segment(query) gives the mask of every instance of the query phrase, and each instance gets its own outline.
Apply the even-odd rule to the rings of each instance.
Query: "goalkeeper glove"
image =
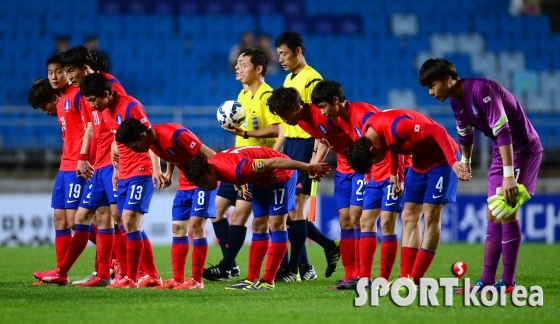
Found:
[[[502,188],[497,188],[496,192],[497,194],[493,196],[488,198],[489,208],[492,212],[493,216],[499,219],[506,219],[519,209],[526,201],[530,199],[530,196],[526,189],[522,184],[518,184],[518,193],[516,197],[516,203],[512,206],[506,203],[503,194]]]

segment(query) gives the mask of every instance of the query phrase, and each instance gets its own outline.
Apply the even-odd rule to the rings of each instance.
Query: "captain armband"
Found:
[[[264,159],[255,159],[254,162],[254,167],[255,173],[264,172],[265,170],[265,164]]]

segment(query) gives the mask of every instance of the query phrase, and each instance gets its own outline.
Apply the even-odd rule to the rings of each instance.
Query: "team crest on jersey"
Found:
[[[122,123],[123,119],[121,114],[117,114],[116,117],[116,123],[119,125]]]
[[[490,102],[491,101],[491,97],[489,96],[485,96],[487,97],[483,98],[483,102],[486,103]]]
[[[473,104],[471,104],[471,108],[474,115],[477,116],[478,116],[478,111],[475,105]]]
[[[359,127],[357,125],[354,129],[356,133],[356,134],[358,137],[362,137],[363,136],[361,131]]]
[[[322,133],[327,134],[328,131],[327,130],[326,126],[322,125],[324,124],[319,124],[318,127]]]
[[[191,149],[195,147],[196,146],[196,142],[192,141],[190,145],[190,147]]]
[[[170,155],[175,156],[177,155],[177,151],[175,151],[175,150],[171,148],[167,148],[166,150]]]
[[[70,100],[66,100],[64,104],[64,109],[65,111],[69,111],[71,107]]]

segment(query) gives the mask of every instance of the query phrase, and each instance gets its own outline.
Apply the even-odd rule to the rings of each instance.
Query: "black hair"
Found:
[[[186,178],[191,182],[194,182],[201,177],[210,172],[209,165],[207,158],[199,155],[196,155],[185,165],[182,167]]]
[[[317,105],[323,102],[326,102],[333,105],[333,98],[338,97],[339,102],[343,102],[347,100],[344,94],[344,91],[340,83],[332,80],[324,80],[317,83],[311,94],[311,100],[313,104]]]
[[[96,51],[90,51],[91,56],[93,60],[91,67],[93,70],[101,73],[104,72],[108,72],[108,62],[105,56],[102,54]]]
[[[271,113],[275,115],[282,116],[286,113],[290,111],[295,110],[295,106],[297,103],[304,104],[299,93],[295,88],[281,86],[273,90],[271,95],[267,100],[267,104]]]
[[[268,68],[268,62],[263,52],[257,49],[251,48],[249,49],[245,49],[241,51],[240,55],[246,56],[250,56],[250,60],[254,67],[256,69],[258,65],[262,66],[262,73],[261,71],[262,76],[265,76],[267,72]]]
[[[367,173],[371,168],[373,164],[371,161],[371,153],[370,149],[372,145],[372,141],[366,137],[362,137],[354,142],[347,150],[347,159],[348,163],[352,169],[359,173]]]
[[[104,92],[107,91],[110,95],[114,94],[110,83],[104,75],[99,73],[93,73],[86,75],[80,84],[80,91],[83,96],[88,96],[103,97]]]
[[[139,141],[141,138],[141,134],[146,132],[150,129],[141,123],[138,119],[130,118],[125,120],[120,124],[115,137],[116,142],[126,145],[135,142]]]
[[[60,64],[62,68],[62,62],[63,52],[59,53],[54,54],[47,59],[46,61],[46,65],[48,68],[48,65],[53,64]]]
[[[69,67],[71,66],[81,68],[86,65],[92,68],[94,61],[90,52],[88,49],[81,45],[79,45],[69,49],[63,53],[62,60],[62,67]]]
[[[443,81],[449,75],[453,80],[457,80],[458,76],[455,66],[449,61],[440,57],[435,59],[429,59],[425,61],[420,69],[418,77],[420,84],[424,87],[429,86],[435,81]]]
[[[28,101],[31,106],[35,109],[42,109],[45,104],[51,101],[54,95],[60,96],[60,91],[53,89],[48,79],[44,78],[37,78],[32,82],[31,87],[28,94]]]
[[[276,39],[275,42],[276,49],[282,45],[286,45],[295,55],[297,47],[301,47],[302,55],[304,55],[305,51],[305,47],[304,42],[302,36],[298,33],[294,31],[289,31],[281,33]]]

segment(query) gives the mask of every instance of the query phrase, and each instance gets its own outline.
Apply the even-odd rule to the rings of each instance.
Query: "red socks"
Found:
[[[151,243],[146,233],[142,229],[142,237],[144,244],[141,257],[141,267],[146,273],[148,275],[153,278],[159,278],[159,274],[158,274],[154,259],[153,251]]]
[[[115,225],[115,237],[113,249],[115,256],[119,263],[120,269],[120,274],[115,274],[116,276],[120,275],[124,277],[127,272],[126,237],[126,233],[123,226],[119,226]]]
[[[202,275],[208,249],[207,239],[205,237],[198,239],[193,239],[192,263],[191,267],[192,277],[194,279],[198,282],[202,282]]]
[[[252,241],[250,247],[248,269],[248,275],[246,279],[250,281],[254,281],[260,278],[262,264],[267,253],[269,246],[269,233],[253,233]]]
[[[173,241],[171,249],[171,258],[172,264],[173,278],[176,282],[180,283],[184,282],[185,278],[184,276],[185,272],[185,264],[189,249],[189,239],[187,235],[183,237],[173,237]]]
[[[70,228],[60,230],[55,230],[55,243],[54,241],[55,246],[57,265],[58,268],[60,268],[60,265],[64,259],[68,246],[72,238],[72,232]]]
[[[405,277],[405,278],[409,275],[411,275],[414,264],[417,257],[418,252],[418,248],[406,247],[402,246],[404,247],[401,247],[401,256],[400,273],[400,277]]]
[[[383,277],[389,282],[391,274],[396,258],[398,247],[397,235],[384,235],[381,246],[380,269],[379,277]]]
[[[77,259],[81,254],[87,245],[90,233],[90,225],[75,224],[75,231],[74,235],[70,241],[64,258],[59,267],[61,275],[67,275],[70,269]]]
[[[97,271],[97,276],[103,279],[110,279],[110,268],[112,256],[112,252],[115,239],[114,227],[107,229],[99,229],[97,232],[96,260],[98,266]]]
[[[138,273],[140,265],[144,247],[144,242],[142,238],[142,231],[134,231],[136,232],[127,233],[127,276],[136,283],[138,280]]]
[[[374,257],[378,242],[376,232],[361,232],[359,244],[360,262],[359,274],[357,275],[361,278],[366,278],[371,279],[372,268],[374,260]]]
[[[354,236],[354,229],[341,229],[340,253],[341,253],[342,264],[344,269],[344,280],[350,280],[354,278],[355,268],[355,246],[356,242]]]
[[[267,257],[266,269],[262,279],[266,282],[273,283],[283,257],[287,250],[288,246],[288,231],[273,231],[271,234],[272,238],[272,242],[268,248]]]
[[[432,262],[436,252],[429,251],[424,249],[420,249],[417,256],[413,267],[411,276],[414,280],[417,285],[419,284],[419,279],[425,276],[428,269]]]

